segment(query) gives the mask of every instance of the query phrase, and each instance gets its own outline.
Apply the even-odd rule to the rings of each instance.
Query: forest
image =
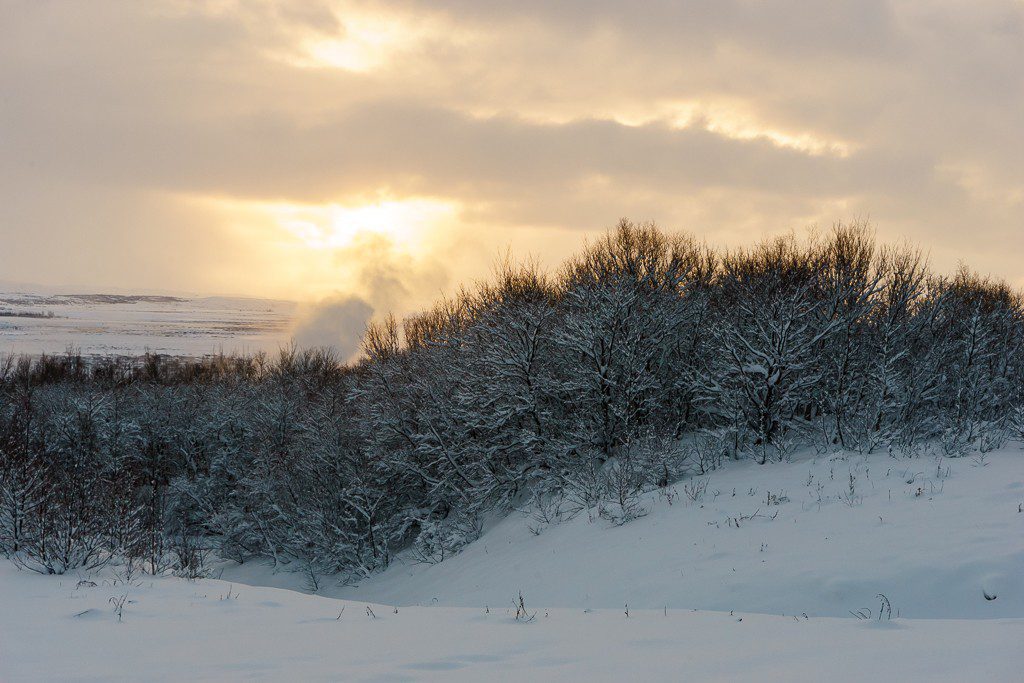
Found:
[[[387,566],[399,552],[424,562],[440,562],[477,537],[490,516],[529,506],[556,514],[582,512],[621,525],[643,514],[639,495],[746,458],[768,467],[804,449],[890,453],[899,459],[937,450],[952,457],[996,448],[1024,431],[1024,298],[1010,286],[962,268],[953,275],[934,274],[919,249],[878,244],[870,227],[852,223],[804,240],[789,235],[742,249],[713,249],[688,236],[625,220],[551,274],[531,262],[504,261],[488,281],[469,286],[416,316],[375,322],[366,330],[360,359],[348,364],[327,349],[285,348],[276,356],[85,358],[78,354],[0,359],[0,552],[23,568],[54,575],[113,563],[126,571],[203,577],[214,560],[264,561],[305,574],[312,589],[328,574],[353,582]]]

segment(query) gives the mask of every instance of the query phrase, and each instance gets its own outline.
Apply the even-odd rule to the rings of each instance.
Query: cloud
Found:
[[[0,236],[0,264],[10,278],[104,280],[176,288],[295,295],[295,282],[306,276],[295,257],[273,259],[273,233],[188,206],[195,197],[318,205],[426,196],[461,208],[418,256],[369,244],[331,256],[343,290],[378,310],[424,303],[453,282],[485,272],[489,256],[510,242],[554,259],[580,239],[625,215],[695,232],[710,241],[735,243],[810,224],[870,215],[884,239],[906,237],[931,249],[938,268],[951,268],[961,257],[977,268],[1023,281],[1024,207],[1024,5],[1013,1],[842,0],[837,3],[715,1],[630,3],[601,0],[499,2],[495,1],[313,2],[124,3],[99,0],[86,4],[17,2],[0,23]],[[310,42],[323,40],[377,50],[360,71],[299,62]],[[815,154],[786,140],[826,141]],[[850,148],[845,156],[828,151],[835,140]],[[416,25],[414,40],[402,41],[402,27]],[[332,272],[326,265],[311,270],[324,279]],[[309,296],[327,287],[318,279]]]

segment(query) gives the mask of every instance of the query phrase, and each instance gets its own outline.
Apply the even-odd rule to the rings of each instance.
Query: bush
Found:
[[[716,253],[689,239],[625,221],[551,277],[529,264],[502,263],[494,279],[402,321],[391,318],[371,326],[364,339],[365,358],[346,366],[328,351],[287,348],[275,358],[218,356],[193,360],[160,357],[85,359],[76,354],[0,360],[0,551],[38,572],[58,573],[96,566],[118,555],[151,572],[202,576],[209,552],[241,561],[259,557],[307,573],[314,588],[325,571],[360,578],[388,564],[396,552],[410,548],[424,561],[441,561],[475,538],[485,515],[537,498],[623,524],[643,514],[641,495],[691,474],[717,470],[727,458],[752,457],[763,463],[785,459],[795,447],[912,451],[938,443],[951,455],[995,448],[1024,430],[1024,308],[1019,292],[964,270],[951,277],[931,276],[918,252],[877,247],[865,226],[839,226],[829,237],[802,244],[785,237],[744,250]]]

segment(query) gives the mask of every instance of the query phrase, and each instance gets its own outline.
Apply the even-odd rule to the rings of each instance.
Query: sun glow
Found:
[[[335,204],[323,206],[284,205],[276,204],[265,207],[283,229],[298,238],[305,246],[317,250],[346,248],[364,237],[384,237],[398,245],[409,247],[426,237],[426,232],[454,214],[454,208],[449,204],[432,200],[416,199],[399,201],[384,201],[373,204],[351,207]]]
[[[407,40],[407,33],[398,23],[371,18],[346,19],[345,26],[345,33],[343,37],[308,41],[304,46],[309,59],[315,64],[359,72],[369,71],[379,66],[387,60],[388,56]]]
[[[367,270],[392,268],[399,263],[404,271],[417,272],[434,262],[438,249],[445,249],[460,221],[461,204],[434,198],[414,197],[363,203],[355,202],[316,204],[253,201],[200,197],[191,199],[199,206],[215,212],[227,238],[235,240],[246,249],[245,268],[234,269],[225,266],[224,279],[254,279],[246,289],[268,296],[310,300],[340,292],[365,294]]]
[[[425,18],[416,19],[393,11],[386,14],[362,12],[350,7],[337,11],[341,29],[337,35],[327,36],[320,34],[304,36],[298,40],[298,52],[290,55],[281,55],[288,63],[301,68],[332,68],[358,73],[367,73],[385,66],[396,58],[415,50],[433,35],[446,35],[444,31]]]

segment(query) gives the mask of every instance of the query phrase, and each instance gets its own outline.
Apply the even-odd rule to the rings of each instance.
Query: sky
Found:
[[[623,216],[691,233],[715,246],[740,246],[772,235],[853,220],[870,220],[882,240],[921,245],[938,271],[951,271],[960,261],[1024,287],[1024,3],[1019,0],[768,2],[733,0],[614,2],[610,0],[398,0],[386,3],[315,0],[146,0],[0,0],[0,280],[90,289],[215,293],[326,301],[356,312],[414,309],[488,272],[505,249],[552,267]]]

